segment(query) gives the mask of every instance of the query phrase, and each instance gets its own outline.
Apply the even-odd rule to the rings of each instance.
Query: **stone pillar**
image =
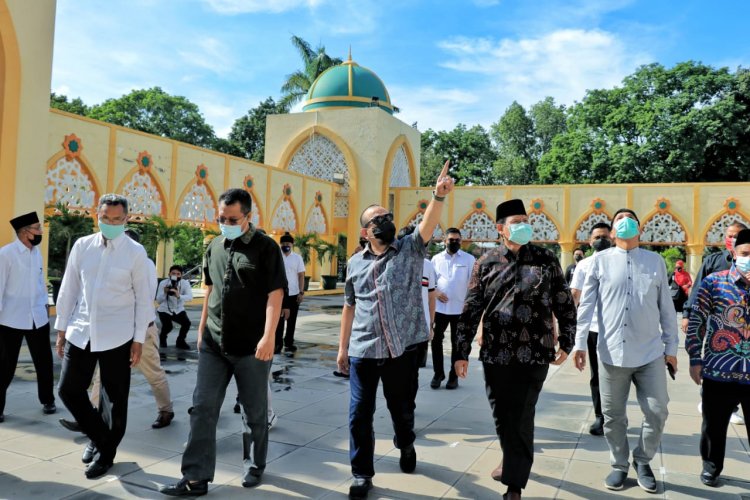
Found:
[[[687,247],[687,259],[686,266],[688,271],[694,279],[700,269],[703,259],[704,245],[699,243],[700,244],[689,244]]]
[[[560,261],[563,272],[570,265],[574,263],[573,253],[576,247],[575,242],[559,242],[558,244],[560,245],[561,251]]]
[[[157,278],[162,278],[166,276],[165,261],[165,253],[166,241],[162,240],[158,242],[156,250],[156,268]]]

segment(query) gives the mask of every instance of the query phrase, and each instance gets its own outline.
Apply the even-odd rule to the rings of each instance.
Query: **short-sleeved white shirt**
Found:
[[[429,307],[429,292],[435,289],[437,278],[432,262],[428,259],[424,259],[424,263],[422,279],[422,296],[423,304],[428,330],[431,329],[431,321]]]
[[[570,288],[582,292],[586,275],[593,261],[593,253],[592,256],[586,257],[577,264],[570,284]],[[598,319],[598,311],[595,309],[592,321],[589,330],[595,332],[599,332]]]
[[[288,296],[295,296],[300,293],[298,272],[305,273],[305,266],[301,256],[293,251],[288,255],[284,255],[284,262],[288,286]]]

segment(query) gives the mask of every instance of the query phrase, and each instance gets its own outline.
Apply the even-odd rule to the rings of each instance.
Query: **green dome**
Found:
[[[312,111],[326,108],[347,107],[370,107],[375,105],[393,115],[394,108],[391,103],[390,97],[384,84],[374,72],[357,64],[350,59],[341,64],[330,68],[323,72],[315,81],[309,90],[302,111]]]

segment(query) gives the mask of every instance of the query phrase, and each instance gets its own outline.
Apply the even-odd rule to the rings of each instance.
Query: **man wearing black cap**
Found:
[[[626,411],[631,385],[635,385],[638,402],[644,417],[639,441],[631,456],[639,487],[650,493],[657,492],[657,483],[649,464],[658,450],[668,413],[667,365],[676,373],[678,340],[674,306],[672,302],[664,260],[660,255],[639,248],[639,220],[632,210],[624,208],[615,212],[612,225],[615,233],[615,247],[594,254],[584,281],[578,312],[578,326],[574,356],[576,367],[582,371],[585,366],[588,333],[596,310],[598,329],[597,347],[599,362],[599,378],[602,410],[604,418],[604,435],[610,450],[611,471],[605,480],[605,488],[612,490],[622,490],[629,468],[628,420]]]
[[[748,333],[748,299],[750,295],[750,230],[745,229],[737,233],[733,248],[735,260],[730,269],[711,274],[701,281],[691,313],[685,341],[685,346],[690,358],[690,376],[695,383],[702,386],[702,406],[703,420],[701,432],[700,449],[703,465],[701,480],[705,485],[716,486],[724,464],[727,431],[733,411],[738,403],[742,405],[745,415],[750,415],[750,352],[747,347],[750,340]],[[746,431],[750,441],[750,430]]]
[[[294,238],[287,231],[280,239],[280,245],[282,251],[288,286],[288,292],[285,296],[282,309],[289,311],[288,316],[282,315],[276,329],[275,354],[281,352],[282,340],[286,357],[292,357],[297,348],[294,344],[294,335],[299,307],[304,297],[304,288],[305,266],[302,257],[293,251]],[[286,322],[286,335],[284,335],[284,328]]]
[[[50,414],[55,413],[56,409],[53,391],[53,370],[47,302],[47,289],[45,284],[41,252],[37,247],[42,239],[42,228],[36,212],[31,212],[15,218],[10,221],[18,237],[15,241],[0,248],[0,422],[4,422],[4,411],[7,389],[13,379],[23,338],[26,340],[37,375],[38,397],[43,406],[43,413]]]
[[[576,326],[576,312],[574,302],[557,258],[549,250],[529,244],[533,233],[522,201],[514,198],[497,206],[497,228],[504,242],[477,260],[473,270],[463,312],[459,320],[458,334],[459,360],[455,362],[456,373],[462,378],[466,378],[471,345],[481,321],[483,328],[483,337],[479,357],[483,364],[486,388],[503,454],[503,462],[491,475],[509,487],[503,498],[518,499],[527,483],[533,461],[534,418],[536,403],[551,364],[562,364],[573,345]],[[553,324],[556,318],[559,325],[559,349],[555,349]]]

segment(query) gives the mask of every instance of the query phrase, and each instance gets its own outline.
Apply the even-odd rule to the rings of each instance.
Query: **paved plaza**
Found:
[[[188,413],[196,375],[197,352],[183,353],[170,346],[166,363],[176,416],[171,426],[156,431],[150,427],[157,413],[149,385],[138,371],[133,371],[128,429],[110,473],[95,481],[85,479],[80,458],[86,439],[63,429],[57,422],[60,417],[71,418],[58,398],[58,414],[44,416],[37,400],[33,367],[24,343],[16,378],[9,389],[5,423],[0,424],[0,498],[55,499],[164,498],[155,489],[179,479],[181,454],[189,432]],[[273,366],[273,406],[280,419],[270,433],[268,464],[260,487],[250,490],[241,487],[241,418],[232,411],[236,389],[230,384],[218,426],[217,473],[208,493],[215,498],[345,498],[351,478],[348,457],[348,381],[331,375],[335,365],[342,296],[308,298],[300,314],[297,337],[300,347],[294,360],[276,355]],[[670,412],[660,452],[652,463],[659,482],[659,493],[650,496],[637,486],[632,471],[623,492],[608,492],[602,484],[609,469],[605,439],[588,435],[592,415],[587,374],[578,374],[571,361],[551,370],[537,406],[535,463],[524,498],[665,498],[750,499],[750,453],[743,426],[730,426],[725,469],[719,489],[707,488],[700,483],[698,391],[687,375],[687,357],[681,348],[677,381],[670,381]],[[390,418],[381,394],[375,416],[376,445],[375,486],[370,498],[426,499],[435,498],[470,499],[498,498],[505,489],[488,475],[499,462],[500,452],[485,394],[481,366],[473,359],[468,380],[461,380],[458,390],[430,390],[431,368],[421,369],[416,415],[418,465],[415,474],[403,475],[398,466],[399,451],[393,447]],[[630,433],[633,444],[641,421],[635,399],[631,394]],[[189,311],[195,325],[187,339],[194,345],[199,306],[192,306]],[[55,356],[55,373],[59,376],[59,361]]]

